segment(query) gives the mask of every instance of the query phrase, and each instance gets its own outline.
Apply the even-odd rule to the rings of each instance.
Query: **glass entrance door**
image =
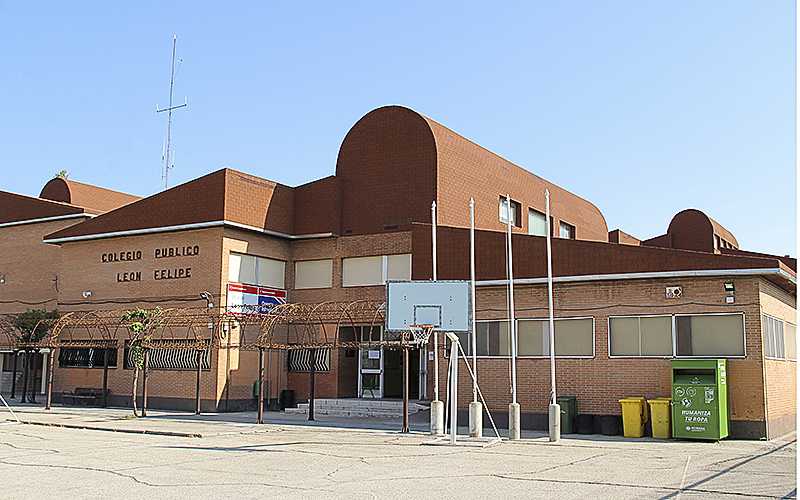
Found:
[[[379,344],[373,346],[366,345],[360,349],[359,356],[358,395],[362,398],[383,398],[383,390],[384,355],[382,346]],[[361,342],[379,342],[382,338],[382,327],[378,326],[372,327],[365,326],[360,328],[359,334]]]

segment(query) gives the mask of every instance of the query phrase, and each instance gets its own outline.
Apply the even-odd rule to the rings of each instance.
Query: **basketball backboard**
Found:
[[[404,332],[415,326],[432,325],[434,330],[453,332],[471,332],[471,304],[470,281],[388,281],[387,286],[387,299],[386,332]]]

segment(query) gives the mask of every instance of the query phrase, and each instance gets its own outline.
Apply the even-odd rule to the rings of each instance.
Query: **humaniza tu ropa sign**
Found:
[[[287,295],[286,290],[269,287],[259,286],[240,283],[229,283],[227,286],[227,308],[229,312],[244,314],[260,313],[262,314],[267,313],[275,306],[281,304],[285,304]]]

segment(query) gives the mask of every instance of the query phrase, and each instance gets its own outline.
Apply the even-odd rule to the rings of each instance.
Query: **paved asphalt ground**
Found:
[[[123,410],[55,410],[45,416],[39,409],[17,408],[22,419],[42,423],[81,423],[102,427],[112,421],[128,423],[126,430],[178,428],[204,437],[188,437],[102,431],[5,422],[9,413],[0,413],[0,498],[266,498],[502,498],[513,497],[540,498],[779,498],[796,496],[796,444],[793,436],[771,442],[727,441],[716,443],[640,440],[594,436],[566,437],[557,445],[550,444],[540,433],[518,442],[504,442],[491,446],[430,446],[430,437],[420,433],[402,435],[390,430],[308,426],[296,422],[255,425],[245,422],[225,421],[212,415],[193,420],[165,414],[132,421],[120,416]]]

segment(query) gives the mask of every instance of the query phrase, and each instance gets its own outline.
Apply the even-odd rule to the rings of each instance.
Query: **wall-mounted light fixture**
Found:
[[[210,309],[214,307],[213,298],[211,293],[207,291],[204,291],[200,293],[200,298],[206,300],[207,304],[207,308]]]
[[[84,298],[88,298],[92,296],[92,291],[90,290],[86,290],[82,292],[82,297]]]
[[[0,273],[0,285],[5,284],[6,282],[6,275],[2,273]]]
[[[724,282],[724,290],[726,294],[725,299],[725,304],[731,304],[735,303],[735,286],[733,282]]]

